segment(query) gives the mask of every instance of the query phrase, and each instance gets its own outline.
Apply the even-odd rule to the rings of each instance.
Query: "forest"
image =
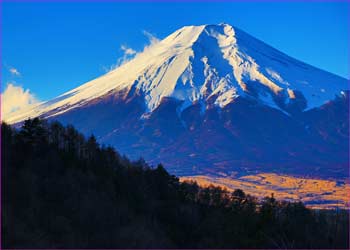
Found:
[[[168,173],[163,165],[150,166],[143,159],[132,161],[117,152],[114,148],[98,144],[95,136],[85,137],[71,125],[65,126],[57,122],[49,122],[37,118],[26,120],[21,128],[14,128],[5,123],[1,123],[1,220],[1,248],[86,248],[209,248],[304,248],[332,248],[345,249],[349,248],[349,211],[341,210],[310,210],[302,204],[276,200],[272,195],[263,199],[258,199],[237,188],[233,193],[216,186],[200,187],[196,182],[180,182],[177,177]]]

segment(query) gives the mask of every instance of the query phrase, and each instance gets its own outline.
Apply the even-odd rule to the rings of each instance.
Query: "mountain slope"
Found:
[[[143,93],[147,111],[153,111],[161,102],[163,97],[172,97],[183,101],[182,110],[189,106],[194,102],[199,101],[206,103],[212,96],[214,105],[222,107],[231,102],[239,96],[247,96],[257,99],[264,104],[290,112],[289,108],[294,103],[298,110],[303,110],[320,106],[349,88],[347,80],[298,61],[276,50],[238,29],[226,24],[216,25],[188,26],[175,32],[157,44],[146,49],[129,62],[101,77],[91,81],[52,100],[43,103],[25,112],[15,114],[7,121],[11,123],[20,121],[27,117],[46,114],[57,115],[83,105],[87,102],[111,92],[119,91],[125,89],[129,91],[137,89]]]
[[[101,143],[114,145],[122,152],[133,158],[143,157],[151,163],[163,162],[177,175],[210,174],[224,173],[228,175],[257,172],[278,172],[288,174],[343,178],[348,176],[349,150],[349,114],[348,81],[344,79],[301,62],[278,51],[238,29],[226,24],[216,25],[188,26],[177,31],[158,43],[145,49],[132,60],[107,74],[102,76],[47,102],[42,103],[26,111],[14,114],[7,121],[11,123],[19,123],[29,117],[39,116],[50,119],[57,119],[64,123],[71,123],[86,134],[94,133]]]

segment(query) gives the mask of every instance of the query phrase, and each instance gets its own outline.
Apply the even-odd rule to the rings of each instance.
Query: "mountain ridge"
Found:
[[[132,60],[107,74],[70,91],[50,101],[42,103],[27,111],[11,117],[10,123],[19,125],[24,119],[38,117],[73,125],[86,135],[94,134],[100,143],[113,146],[133,160],[142,157],[150,164],[164,163],[170,172],[179,176],[207,175],[222,172],[228,176],[261,173],[277,173],[287,175],[342,179],[349,177],[349,88],[347,80],[313,67],[291,58],[230,25],[185,26],[158,43],[146,49]]]
[[[186,26],[174,32],[160,42],[147,48],[130,61],[106,74],[61,95],[53,99],[12,115],[7,121],[12,124],[37,115],[44,115],[48,112],[52,115],[58,115],[80,106],[87,102],[110,93],[126,89],[130,91],[136,89],[144,94],[145,108],[145,113],[154,111],[160,104],[163,97],[172,97],[183,102],[181,110],[185,109],[196,101],[205,105],[210,98],[215,97],[214,105],[222,107],[234,101],[238,96],[242,96],[259,100],[263,105],[267,105],[287,113],[293,112],[289,106],[293,106],[296,110],[301,111],[320,106],[349,89],[347,80],[301,62],[290,57],[253,37],[241,30],[227,24],[214,25]]]

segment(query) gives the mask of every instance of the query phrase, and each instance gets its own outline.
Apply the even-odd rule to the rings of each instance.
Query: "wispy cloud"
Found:
[[[25,108],[38,102],[38,100],[33,93],[31,93],[29,89],[25,90],[22,86],[17,86],[13,83],[8,83],[6,88],[5,90],[1,95],[1,120],[5,120],[9,118],[13,112],[25,109]]]
[[[121,49],[124,53],[124,55],[135,55],[137,52],[133,49],[129,47],[128,47],[125,45],[121,45]]]
[[[119,67],[128,62],[134,58],[139,54],[142,52],[144,52],[156,44],[160,41],[155,35],[148,31],[144,30],[143,29],[143,34],[148,38],[148,42],[141,51],[137,51],[126,45],[125,44],[121,45],[120,49],[124,52],[122,56],[118,58],[116,63],[108,67],[103,66],[102,68],[105,72],[109,72]]]
[[[156,44],[161,40],[159,39],[155,36],[155,35],[148,31],[144,30],[143,29],[143,33],[148,39],[150,44],[147,46],[151,46]]]
[[[11,67],[10,66],[9,71],[13,76],[19,76],[22,74],[18,71],[19,70],[14,67]]]
[[[138,53],[137,51],[131,48],[124,44],[120,46],[120,49],[123,53],[123,55],[117,59],[117,62],[108,67],[104,66],[102,67],[105,72],[109,72],[117,68],[134,58]]]
[[[123,51],[123,56],[119,58],[118,59],[116,65],[114,65],[114,68],[116,68],[124,64],[132,59],[137,55],[137,51],[131,48],[126,46],[127,45],[121,45],[120,49]]]

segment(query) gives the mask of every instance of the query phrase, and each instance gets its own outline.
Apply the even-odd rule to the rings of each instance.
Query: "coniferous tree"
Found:
[[[347,236],[349,223],[348,211],[312,211],[302,204],[276,200],[272,195],[261,201],[239,189],[235,190],[230,194],[227,190],[216,186],[201,187],[195,182],[180,182],[177,177],[168,173],[163,165],[149,166],[144,159],[133,162],[117,153],[112,147],[99,145],[93,135],[87,139],[71,126],[63,126],[56,122],[48,123],[39,119],[26,120],[21,129],[14,129],[4,123],[1,124],[2,166],[2,247],[9,248],[347,248],[349,244]]]

